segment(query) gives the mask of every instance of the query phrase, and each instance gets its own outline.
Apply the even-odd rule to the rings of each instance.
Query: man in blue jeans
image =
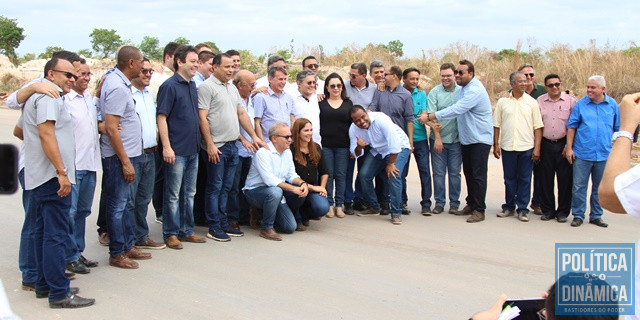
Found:
[[[135,269],[139,267],[138,263],[131,259],[151,259],[151,254],[142,252],[134,247],[134,233],[131,221],[125,212],[130,193],[130,185],[135,179],[136,174],[133,164],[143,151],[140,119],[137,114],[131,92],[131,79],[138,77],[143,63],[142,53],[137,48],[130,46],[124,46],[119,51],[117,68],[106,78],[102,87],[100,97],[100,104],[101,112],[104,118],[106,134],[101,135],[102,164],[106,180],[104,184],[105,210],[109,240],[110,265],[121,268],[130,269]]]
[[[585,218],[586,204],[586,198],[589,176],[592,180],[592,192],[590,198],[590,223],[602,227],[608,226],[601,217],[603,213],[598,197],[598,189],[611,148],[611,140],[614,132],[618,131],[620,123],[619,108],[615,100],[605,93],[606,85],[604,76],[595,75],[590,77],[587,83],[587,96],[576,102],[567,123],[567,139],[564,154],[568,161],[573,164],[573,179],[571,211],[574,217],[570,226],[575,227],[581,226]]]
[[[163,165],[165,174],[163,204],[163,238],[168,247],[174,249],[183,249],[182,241],[197,243],[205,243],[206,239],[194,233],[193,207],[198,167],[198,154],[200,147],[200,138],[198,107],[198,98],[195,83],[191,80],[197,69],[198,54],[193,46],[179,46],[174,53],[174,68],[176,72],[160,86],[158,94],[157,125],[163,149]]]
[[[230,236],[240,237],[245,234],[238,229],[232,228],[227,219],[227,202],[229,192],[233,184],[238,163],[238,152],[235,143],[240,135],[240,124],[246,132],[250,133],[253,143],[248,146],[251,153],[261,141],[256,135],[246,111],[243,106],[242,100],[236,87],[230,82],[233,72],[233,61],[231,57],[223,53],[215,56],[213,60],[213,75],[203,83],[198,89],[199,124],[203,140],[203,157],[206,161],[206,169],[207,177],[205,199],[205,210],[207,223],[209,230],[207,237],[220,242],[226,242],[231,240]]]
[[[291,131],[287,124],[282,122],[277,122],[268,129],[269,142],[267,148],[260,148],[254,156],[243,191],[249,203],[254,207],[262,209],[262,218],[260,222],[260,236],[268,240],[281,241],[282,237],[275,229],[282,233],[293,233],[297,226],[295,218],[284,197],[284,190],[298,195],[301,198],[305,198],[309,191],[307,184],[296,173],[291,150],[289,148],[292,138]],[[252,213],[252,225],[258,221],[257,217]]]
[[[364,163],[358,174],[360,181],[364,199],[368,208],[357,213],[358,216],[372,216],[380,214],[380,206],[377,201],[373,184],[374,177],[382,172],[386,173],[389,183],[390,205],[391,222],[395,225],[402,224],[402,174],[409,156],[410,148],[409,140],[403,129],[398,126],[386,115],[380,112],[368,112],[362,107],[357,105],[351,108],[350,114],[353,122],[349,130],[350,144],[350,150],[354,157],[358,158],[364,156]],[[367,152],[363,149],[367,146],[371,147]]]

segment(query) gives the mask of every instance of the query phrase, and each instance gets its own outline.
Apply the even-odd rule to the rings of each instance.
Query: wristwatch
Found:
[[[62,170],[56,170],[58,176],[59,175],[67,176],[67,173],[68,171],[66,167]]]
[[[633,144],[633,138],[634,140],[633,134],[627,131],[617,131],[619,132],[615,132],[612,136],[612,143],[617,139],[621,137],[628,138]]]

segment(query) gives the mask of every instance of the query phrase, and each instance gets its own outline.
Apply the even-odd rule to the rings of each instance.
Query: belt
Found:
[[[151,148],[147,148],[143,150],[145,154],[148,154],[153,152],[158,148],[156,147],[149,147]]]
[[[566,141],[566,137],[563,137],[559,139],[548,139],[543,137],[543,140],[551,143],[559,143],[564,142]]]

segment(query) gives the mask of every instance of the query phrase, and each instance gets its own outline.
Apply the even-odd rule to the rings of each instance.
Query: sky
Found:
[[[161,46],[180,36],[187,38],[194,44],[205,41],[214,41],[221,50],[234,49],[246,49],[257,55],[274,52],[278,49],[289,49],[292,38],[294,49],[322,45],[326,54],[332,54],[349,45],[364,46],[369,43],[387,43],[392,40],[400,40],[404,45],[404,57],[420,57],[423,51],[442,49],[453,43],[469,43],[497,51],[507,48],[515,49],[519,40],[525,52],[530,47],[550,47],[555,44],[567,44],[574,48],[587,47],[593,39],[598,47],[628,48],[634,40],[640,46],[640,1],[544,0],[516,1],[479,0],[475,1],[413,0],[395,1],[327,0],[314,2],[302,0],[259,1],[253,0],[217,1],[118,0],[100,1],[76,1],[25,0],[3,3],[0,15],[16,20],[26,36],[16,51],[19,55],[43,52],[47,46],[59,46],[72,51],[91,48],[89,33],[95,28],[115,29],[122,38],[138,45],[144,36],[158,37]]]

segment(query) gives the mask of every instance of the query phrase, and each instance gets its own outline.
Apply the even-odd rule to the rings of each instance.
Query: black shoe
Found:
[[[543,214],[540,219],[543,221],[546,221],[554,219],[555,218],[551,215]]]
[[[409,210],[407,204],[405,203],[406,204],[402,204],[401,209],[402,209],[401,213],[403,214],[401,215],[409,215],[411,212],[410,208]]]
[[[599,219],[596,219],[588,222],[591,224],[597,225],[597,226],[605,228],[608,227],[608,224],[604,222],[601,218],[597,218]]]
[[[574,218],[571,223],[571,226],[574,227],[578,227],[582,225],[583,221],[582,219],[578,218]]]
[[[47,298],[49,293],[49,290],[45,291],[37,291],[35,292],[36,298],[40,299],[43,298]],[[77,287],[70,287],[70,293],[73,295],[77,294],[79,292],[79,288]]]
[[[388,203],[384,204],[381,204],[380,216],[381,215],[389,215],[390,211],[390,204]]]
[[[79,263],[80,262],[84,265],[89,268],[93,268],[98,266],[99,263],[95,261],[93,261],[86,259],[82,254],[79,259]]]
[[[557,216],[556,218],[557,222],[562,223],[566,223],[567,221],[568,220],[566,216]]]
[[[66,269],[71,272],[76,273],[82,274],[86,274],[90,273],[90,269],[88,268],[78,260],[71,263],[67,263],[66,265]]]
[[[356,202],[358,203],[353,203],[352,208],[353,210],[358,211],[363,211],[367,209],[369,207],[365,205],[365,204],[361,202]]]
[[[35,283],[28,283],[22,282],[22,287],[21,285],[22,290],[27,291],[35,291]]]
[[[347,215],[354,215],[355,213],[353,208],[353,204],[351,203],[344,203],[344,213]]]
[[[72,294],[61,300],[49,302],[49,306],[54,309],[61,308],[79,308],[91,306],[95,303],[95,299],[83,298],[74,294]]]

